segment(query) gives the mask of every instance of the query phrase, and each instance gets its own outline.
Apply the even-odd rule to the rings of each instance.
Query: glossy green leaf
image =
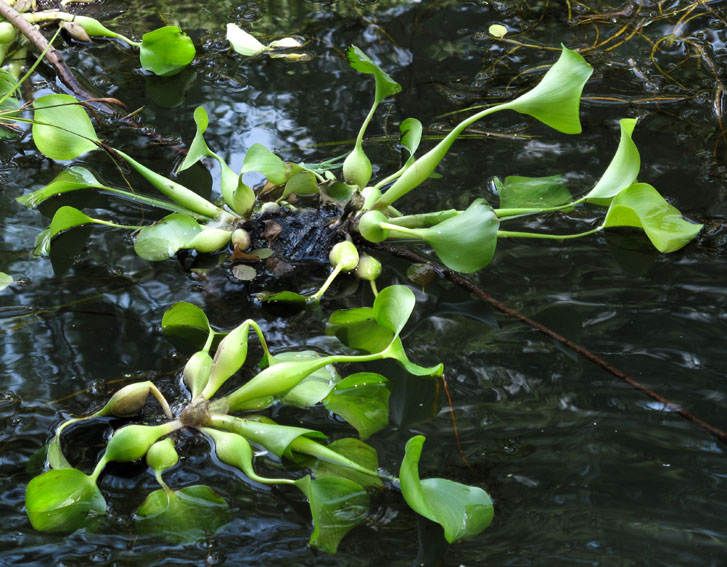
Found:
[[[500,198],[500,208],[507,209],[530,208],[544,208],[555,207],[567,203],[571,200],[571,195],[566,186],[562,175],[553,175],[555,176],[533,178],[529,177],[513,176],[506,177],[504,182],[496,178],[494,182]]]
[[[408,358],[400,338],[398,336],[387,349],[387,358],[391,358],[396,360],[411,374],[418,376],[440,376],[443,374],[444,368],[442,363],[431,367],[423,367],[411,362]]]
[[[399,285],[393,285],[381,290],[374,301],[373,310],[374,317],[379,324],[394,333],[394,336],[398,336],[407,322],[414,308],[416,301],[414,294],[410,289],[405,286]]]
[[[442,478],[432,478],[420,480],[418,468],[423,443],[426,439],[422,436],[415,436],[407,443],[405,456],[400,469],[400,483],[402,494],[408,505],[417,513],[444,527],[444,535],[448,542],[453,543],[461,539],[476,535],[489,526],[494,514],[493,504],[488,494],[480,488],[465,485]]]
[[[360,438],[365,440],[373,434],[387,426],[389,419],[389,402],[390,392],[387,379],[379,374],[367,372],[361,372],[347,377],[339,382],[332,390],[323,401],[326,408],[342,417],[358,431]]]
[[[262,145],[257,143],[252,145],[246,153],[241,171],[241,175],[249,172],[257,172],[263,174],[271,184],[276,185],[284,183],[288,176],[288,169],[285,163],[279,157]]]
[[[159,489],[148,495],[137,511],[135,518],[138,532],[146,534],[159,534],[176,543],[192,543],[205,540],[229,521],[229,509],[225,500],[208,487],[203,485],[196,485],[183,488],[179,490]]]
[[[298,170],[292,173],[286,183],[284,191],[281,197],[283,200],[291,194],[302,195],[310,195],[318,193],[318,183],[315,174],[311,171],[298,167]]]
[[[534,88],[512,101],[499,106],[500,109],[510,109],[520,113],[529,115],[552,128],[567,134],[577,134],[582,132],[579,116],[580,97],[585,84],[591,76],[593,69],[580,54],[563,46],[561,55],[554,65],[549,69],[538,84]]]
[[[414,155],[420,145],[423,129],[421,122],[414,118],[407,118],[400,124],[400,131],[402,135],[401,140],[401,145],[407,149],[410,155],[406,163],[407,166],[413,164],[415,160]]]
[[[244,56],[254,56],[263,53],[268,48],[247,32],[243,30],[233,23],[228,23],[226,30],[226,38],[236,52]]]
[[[399,93],[401,90],[401,85],[396,82],[386,73],[359,48],[355,46],[352,46],[347,49],[346,54],[349,64],[353,69],[359,72],[373,75],[376,83],[376,100],[380,101],[389,96]]]
[[[79,210],[69,206],[64,206],[57,210],[52,219],[49,228],[49,235],[51,239],[66,230],[87,224],[95,224],[97,221]]]
[[[415,229],[416,234],[431,246],[445,265],[453,270],[465,273],[472,273],[489,264],[494,255],[497,242],[497,233],[499,226],[499,220],[487,202],[482,199],[477,199],[461,214],[450,218],[430,228],[422,229]]]
[[[352,529],[365,520],[369,506],[369,498],[367,493],[359,484],[347,479],[335,477],[329,477],[313,479],[308,475],[295,482],[309,501],[314,527],[310,540],[311,545],[329,553],[335,553],[342,538]]]
[[[206,315],[200,308],[193,304],[186,302],[177,302],[164,313],[161,326],[165,335],[186,338],[190,336],[196,336],[203,337],[203,344],[211,330],[210,324]]]
[[[604,173],[598,182],[585,197],[589,202],[600,205],[608,206],[613,198],[622,190],[635,183],[640,170],[640,155],[636,146],[632,139],[632,134],[637,122],[637,119],[621,119],[620,124],[620,141],[615,155]]]
[[[352,348],[359,349],[372,353],[378,353],[385,349],[392,341],[394,337],[393,331],[380,325],[375,318],[373,308],[366,307],[346,310],[334,311],[327,322],[326,334],[335,336],[343,343]]]
[[[34,123],[32,127],[32,133],[34,142],[39,151],[51,159],[63,161],[74,159],[85,153],[98,149],[96,142],[100,142],[88,115],[82,106],[74,97],[64,94],[54,94],[39,97],[33,102],[34,112]]]
[[[3,272],[0,272],[0,291],[1,291],[10,285],[14,283],[14,281],[13,277]]]
[[[645,183],[637,183],[618,193],[611,203],[604,222],[604,227],[631,227],[642,228],[654,246],[661,252],[673,252],[683,247],[699,233],[703,225],[691,223],[683,218],[679,210],[667,203],[655,188]]]
[[[150,261],[160,261],[170,258],[181,249],[187,247],[192,239],[204,229],[192,218],[186,215],[174,213],[165,217],[157,223],[143,228],[137,234],[134,245],[135,252],[141,257]]]
[[[56,434],[47,447],[47,459],[49,466],[53,469],[59,469],[72,468],[62,451],[60,436]]]
[[[340,375],[334,365],[328,365],[311,373],[283,396],[280,400],[282,404],[299,407],[310,407],[323,400],[341,379]],[[308,350],[304,351],[294,351],[277,353],[273,358],[273,363],[288,361],[308,360],[320,358],[320,354],[314,351]]]
[[[142,44],[140,50],[140,63],[145,70],[161,76],[168,76],[176,74],[194,60],[196,52],[192,40],[176,26],[166,26],[147,33],[142,36]]]
[[[70,532],[89,525],[96,517],[105,515],[106,503],[94,480],[79,470],[70,467],[46,472],[32,479],[27,486],[25,501],[27,514],[32,525],[36,530],[51,532]]]
[[[326,445],[327,449],[335,452],[371,471],[378,471],[378,455],[375,449],[360,439],[350,438],[343,438]],[[378,476],[368,475],[339,464],[319,459],[315,459],[309,466],[317,478],[328,477],[337,477],[349,479],[366,488],[378,488],[384,485]]]
[[[273,303],[278,302],[282,303],[297,304],[303,305],[310,301],[310,297],[293,292],[286,291],[276,293],[270,292],[262,292],[255,294],[255,297],[262,302],[269,302]]]

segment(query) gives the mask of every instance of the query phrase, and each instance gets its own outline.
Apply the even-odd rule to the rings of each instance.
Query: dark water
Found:
[[[466,464],[458,453],[445,399],[432,383],[408,377],[393,364],[378,367],[394,382],[390,427],[371,438],[384,468],[396,473],[408,437],[426,434],[421,476],[441,476],[486,487],[496,502],[495,522],[485,533],[447,547],[437,527],[416,519],[395,492],[376,499],[369,522],[346,536],[335,557],[307,548],[311,522],[298,495],[284,490],[257,490],[208,458],[206,444],[190,435],[182,442],[187,459],[167,477],[172,486],[208,483],[229,501],[234,519],[208,542],[176,547],[134,532],[132,513],[155,484],[143,465],[110,468],[99,483],[111,507],[107,521],[97,533],[78,532],[68,537],[39,534],[30,528],[23,507],[25,485],[37,470],[31,458],[62,418],[100,407],[110,393],[129,380],[153,379],[174,403],[184,400],[178,374],[189,353],[170,344],[158,329],[162,313],[181,299],[199,304],[219,328],[230,328],[249,316],[261,322],[274,349],[302,346],[336,348],[324,334],[324,319],[335,309],[369,303],[365,289],[325,300],[319,308],[283,318],[248,299],[247,287],[219,269],[197,276],[176,260],[151,264],[136,257],[126,234],[99,228],[58,242],[68,250],[50,260],[31,258],[32,242],[49,218],[21,208],[13,199],[48,182],[64,166],[39,157],[28,136],[0,147],[2,237],[0,269],[24,281],[0,294],[2,349],[0,415],[0,564],[5,565],[480,565],[727,566],[727,461],[724,448],[712,436],[534,330],[494,312],[449,282],[436,280],[422,292],[404,340],[413,359],[424,364],[444,362]],[[640,179],[653,185],[690,217],[708,221],[708,233],[680,252],[657,256],[637,233],[621,232],[559,244],[512,240],[500,243],[495,261],[472,279],[499,299],[589,349],[639,381],[720,428],[724,428],[727,354],[726,166],[721,110],[727,61],[724,2],[639,2],[627,9],[605,3],[485,2],[271,2],[267,3],[116,3],[101,7],[107,24],[136,35],[163,22],[181,25],[199,45],[196,64],[180,77],[166,80],[142,76],[130,51],[110,42],[67,50],[68,61],[98,89],[142,110],[143,124],[174,143],[192,140],[192,109],[203,103],[211,117],[207,141],[237,169],[251,144],[262,142],[292,160],[316,160],[343,153],[354,136],[369,107],[372,85],[347,67],[341,51],[352,42],[379,60],[405,90],[380,108],[368,136],[396,136],[400,119],[415,115],[433,133],[452,125],[446,113],[513,95],[535,77],[518,73],[553,61],[558,53],[531,46],[593,47],[583,52],[596,71],[584,94],[582,136],[564,136],[510,114],[476,126],[482,137],[457,142],[441,168],[444,178],[430,183],[401,202],[407,212],[465,205],[478,196],[494,197],[487,183],[489,176],[566,174],[574,193],[590,188],[609,161],[617,142],[619,117],[641,118],[634,137],[643,157]],[[235,21],[262,35],[295,34],[307,39],[308,62],[244,58],[226,53],[224,23]],[[180,155],[137,130],[106,124],[100,135],[162,172],[169,173]],[[105,423],[76,429],[69,457],[89,469],[110,429]],[[317,410],[280,412],[281,421],[318,428],[337,438],[352,432]],[[134,225],[141,211],[127,204],[86,197],[72,203]],[[582,230],[597,214],[589,211],[527,222],[526,229]],[[399,166],[393,140],[369,142],[365,148],[384,175]],[[300,264],[285,285],[313,288],[323,275],[319,268]],[[386,265],[381,284],[406,283],[406,262],[378,254]],[[491,23],[507,24],[512,38],[532,47],[493,42],[486,34]],[[118,182],[103,156],[90,154],[79,161],[110,181]],[[183,180],[207,192],[218,171],[198,168]],[[674,42],[661,41],[651,60],[652,44],[674,32]],[[33,78],[41,95],[49,88],[40,75]]]

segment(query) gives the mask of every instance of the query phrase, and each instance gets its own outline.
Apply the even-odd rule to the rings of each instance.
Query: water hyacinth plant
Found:
[[[702,226],[688,221],[651,186],[639,180],[640,156],[632,137],[636,119],[622,119],[620,141],[611,161],[595,186],[575,199],[559,174],[536,178],[510,176],[492,181],[500,200],[497,209],[480,197],[464,210],[447,210],[403,215],[392,205],[430,178],[457,138],[469,125],[490,115],[507,110],[527,115],[560,132],[577,135],[581,130],[579,111],[581,93],[593,70],[580,54],[563,47],[559,58],[534,87],[513,100],[485,108],[461,122],[429,151],[416,159],[423,129],[420,122],[412,117],[401,122],[401,145],[409,155],[401,169],[372,184],[372,165],[363,147],[364,134],[381,100],[400,92],[401,86],[356,46],[346,51],[350,67],[375,79],[374,101],[356,137],[353,150],[343,159],[335,158],[316,164],[288,163],[260,144],[251,146],[238,173],[205,143],[204,134],[210,122],[203,106],[194,110],[196,133],[187,155],[177,171],[185,170],[204,158],[213,158],[221,167],[220,188],[223,203],[212,203],[174,181],[152,171],[122,151],[103,145],[85,111],[70,95],[47,95],[34,101],[33,136],[39,150],[52,159],[71,160],[100,147],[132,167],[169,199],[161,200],[101,184],[88,169],[72,165],[48,185],[18,199],[21,203],[32,207],[58,194],[81,189],[94,189],[159,207],[172,213],[150,226],[123,226],[101,219],[95,219],[69,207],[60,207],[36,249],[47,253],[53,238],[65,230],[84,224],[98,224],[136,231],[135,251],[147,260],[164,260],[183,248],[208,253],[225,248],[242,222],[255,216],[264,199],[272,195],[283,205],[290,196],[319,196],[321,201],[339,206],[341,214],[336,230],[358,234],[373,244],[389,239],[421,240],[430,246],[448,268],[467,273],[479,270],[492,261],[499,238],[573,239],[616,227],[640,228],[660,252],[672,252],[684,246],[697,235]],[[582,205],[605,207],[604,219],[598,226],[570,234],[534,233],[503,229],[504,223],[529,215],[567,211]],[[244,173],[259,172],[268,180],[263,190],[256,192],[243,181]],[[252,45],[251,35],[229,28],[239,44]],[[274,300],[308,301],[307,296],[279,295]],[[337,179],[333,172],[341,167],[343,180]]]
[[[379,469],[377,452],[364,440],[388,424],[388,380],[380,374],[362,371],[343,378],[334,365],[394,358],[408,371],[419,376],[441,376],[442,364],[427,369],[408,361],[399,336],[414,307],[414,294],[403,285],[382,289],[371,308],[338,312],[331,317],[331,333],[348,338],[346,343],[368,353],[327,355],[308,350],[271,353],[259,324],[249,319],[228,333],[214,331],[202,310],[188,303],[175,304],[163,317],[162,327],[168,335],[185,335],[192,329],[205,337],[203,346],[188,361],[181,375],[190,395],[187,403],[173,415],[163,395],[149,382],[128,385],[116,393],[102,409],[86,417],[70,419],[60,425],[47,449],[48,470],[31,480],[26,489],[26,511],[33,526],[40,531],[66,532],[99,526],[106,511],[106,502],[96,483],[108,462],[132,462],[144,458],[161,486],[142,501],[135,516],[139,531],[161,534],[177,541],[195,541],[224,525],[229,515],[227,502],[209,487],[200,484],[172,490],[163,479],[163,473],[179,464],[174,432],[186,428],[206,436],[217,459],[258,484],[294,485],[307,498],[313,522],[310,545],[334,553],[345,534],[366,519],[370,492],[388,485],[398,486],[406,503],[416,512],[441,525],[449,543],[478,534],[488,526],[493,516],[492,500],[483,489],[439,478],[421,479],[418,471],[424,436],[415,436],[407,443],[398,478]],[[141,410],[151,392],[163,409],[165,420],[153,425],[129,424],[115,430],[91,475],[70,466],[61,449],[61,434],[75,423],[108,416],[131,417]],[[258,412],[275,403],[305,408],[321,404],[353,426],[360,438],[342,438],[326,444],[323,432],[278,424]],[[215,395],[247,362],[249,332],[256,334],[264,353],[259,372],[247,382],[219,397]],[[272,458],[306,467],[309,473],[271,479],[256,472],[252,446],[264,449]],[[361,329],[366,328],[367,343],[361,343]],[[223,335],[212,357],[212,344]]]

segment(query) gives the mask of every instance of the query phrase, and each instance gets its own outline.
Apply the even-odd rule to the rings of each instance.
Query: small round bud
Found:
[[[358,229],[360,233],[363,237],[371,242],[376,243],[381,242],[389,237],[389,231],[380,227],[380,223],[388,220],[386,216],[379,211],[374,211],[373,210],[365,213],[359,220]]]
[[[146,458],[147,464],[153,469],[157,471],[163,471],[176,465],[179,460],[179,456],[175,448],[174,443],[171,438],[168,437],[153,444],[147,453]]]
[[[0,24],[0,44],[9,44],[13,42],[17,37],[17,33],[15,27],[11,23],[3,20]]]
[[[349,241],[343,241],[334,245],[330,252],[329,257],[330,263],[335,267],[341,266],[341,270],[347,272],[355,269],[359,261],[359,254],[354,244]]]
[[[364,253],[360,258],[355,274],[358,278],[369,281],[374,281],[381,275],[382,269],[382,264],[375,258]]]
[[[260,210],[260,215],[269,214],[274,214],[278,213],[280,209],[280,205],[276,203],[272,202],[266,202],[261,205]]]
[[[86,42],[91,42],[91,38],[85,29],[80,25],[73,22],[61,22],[61,27],[66,30],[71,37],[79,41]]]
[[[237,229],[232,232],[230,240],[234,248],[240,251],[244,251],[248,249],[251,245],[251,239],[249,234],[246,230],[242,229]]]
[[[108,461],[127,462],[135,461],[144,456],[152,445],[162,436],[166,434],[170,431],[168,423],[156,426],[132,425],[126,426],[116,431],[108,443],[105,457]]]

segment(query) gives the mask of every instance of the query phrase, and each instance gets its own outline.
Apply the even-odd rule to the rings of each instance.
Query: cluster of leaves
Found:
[[[213,331],[205,314],[191,303],[178,303],[166,312],[161,325],[168,335],[203,337],[203,346],[189,358],[182,374],[191,400],[175,417],[164,398],[151,382],[134,383],[118,391],[102,409],[89,416],[64,421],[47,449],[49,470],[34,478],[26,488],[26,511],[33,526],[40,531],[65,532],[92,526],[106,513],[106,502],[96,483],[108,462],[131,462],[145,457],[161,487],[147,496],[135,515],[139,531],[161,533],[181,541],[195,540],[225,524],[227,503],[208,486],[198,485],[172,490],[161,477],[163,472],[179,464],[173,433],[187,426],[208,437],[218,459],[257,483],[294,485],[309,501],[314,526],[310,544],[329,552],[335,552],[342,537],[366,518],[370,491],[383,488],[385,481],[399,486],[405,501],[414,511],[441,525],[449,543],[477,534],[488,526],[494,514],[491,499],[484,490],[440,478],[420,479],[418,470],[424,437],[416,436],[407,443],[398,479],[379,471],[377,452],[364,440],[388,424],[388,379],[377,373],[359,372],[343,378],[333,364],[394,358],[415,376],[441,376],[442,364],[427,369],[408,361],[399,336],[414,308],[414,294],[404,286],[391,286],[381,290],[372,307],[334,312],[329,322],[329,332],[343,338],[348,345],[368,353],[356,355],[323,355],[314,351],[292,351],[270,354],[261,327],[249,319],[228,333]],[[72,467],[61,452],[61,432],[75,422],[107,416],[128,417],[140,411],[151,392],[160,403],[168,420],[157,425],[130,424],[115,431],[91,475]],[[231,413],[259,411],[275,403],[307,408],[320,403],[355,427],[360,438],[342,438],[325,445],[323,432],[278,424],[263,415],[236,416]],[[255,472],[252,445],[264,448],[272,456],[307,468],[312,472],[299,478],[267,478]],[[249,331],[256,332],[264,353],[259,372],[244,384],[223,397],[212,399],[218,391],[247,361]],[[209,354],[213,344],[222,335],[213,357]]]
[[[429,179],[457,137],[474,122],[503,109],[529,115],[562,133],[580,133],[579,107],[581,91],[593,70],[578,53],[564,48],[560,57],[535,87],[514,100],[487,108],[463,121],[422,157],[414,158],[423,134],[421,122],[411,117],[401,123],[402,145],[410,155],[398,171],[371,186],[372,166],[363,148],[364,133],[381,100],[400,91],[400,86],[355,46],[347,51],[350,66],[363,73],[373,75],[376,84],[374,102],[358,134],[353,149],[342,163],[343,182],[331,172],[341,165],[336,158],[314,165],[287,163],[259,143],[250,147],[240,171],[236,172],[204,142],[204,134],[209,125],[208,115],[202,106],[193,113],[197,131],[179,172],[208,157],[217,161],[221,169],[220,193],[224,204],[217,206],[177,183],[154,172],[121,151],[105,147],[110,154],[121,157],[173,202],[162,201],[100,184],[89,170],[74,165],[46,186],[18,200],[32,207],[58,194],[81,189],[94,189],[116,194],[168,210],[172,213],[150,227],[120,226],[137,232],[135,251],[148,260],[164,260],[184,248],[211,253],[230,243],[240,246],[241,240],[233,238],[236,221],[250,218],[261,205],[254,190],[243,181],[243,174],[256,171],[266,176],[268,189],[277,190],[281,202],[291,195],[315,195],[338,204],[342,211],[358,211],[353,225],[367,241],[379,242],[389,238],[422,240],[430,246],[448,268],[465,273],[481,269],[493,259],[498,239],[507,237],[562,239],[576,238],[614,227],[640,227],[660,252],[672,252],[690,242],[702,226],[688,221],[650,185],[638,181],[640,156],[632,137],[636,119],[622,119],[620,143],[608,167],[593,188],[574,199],[560,175],[537,178],[513,176],[494,181],[500,199],[499,208],[494,208],[482,198],[475,199],[467,209],[402,215],[392,204]],[[69,160],[102,146],[87,113],[68,95],[50,95],[36,99],[33,133],[37,148],[51,159]],[[601,225],[585,231],[566,235],[501,230],[502,223],[528,215],[566,211],[582,205],[607,207]],[[70,207],[60,207],[45,234],[39,240],[38,252],[47,252],[52,238],[68,228],[91,223],[120,227],[109,221],[92,218]]]

